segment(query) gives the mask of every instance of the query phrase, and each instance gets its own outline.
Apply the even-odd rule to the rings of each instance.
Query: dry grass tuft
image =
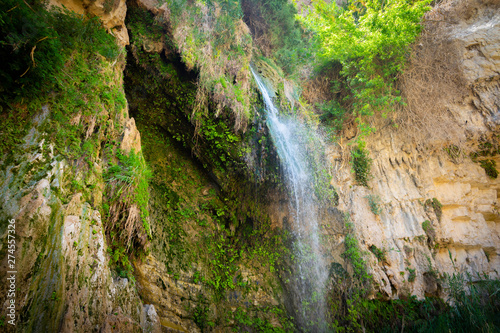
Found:
[[[334,99],[335,97],[334,93],[332,92],[331,81],[340,79],[338,75],[334,77],[320,75],[308,80],[303,84],[302,97],[309,103],[313,105],[319,104],[325,101]]]
[[[150,233],[148,221],[148,202],[149,198],[148,183],[151,173],[147,167],[142,154],[136,154],[132,151],[129,156],[124,155],[120,152],[117,153],[119,163],[111,166],[106,174],[108,198],[111,197],[106,227],[106,233],[110,236],[111,240],[120,244],[124,244],[127,251],[132,247],[137,248],[145,248],[148,241],[148,234]]]
[[[425,29],[419,39],[414,43],[410,57],[406,66],[398,81],[398,85],[406,104],[397,108],[394,119],[399,126],[399,133],[406,137],[407,141],[429,148],[440,148],[452,144],[461,149],[465,149],[466,133],[463,126],[457,120],[453,113],[453,104],[463,103],[464,99],[471,92],[463,76],[460,61],[460,53],[454,43],[447,38],[446,28],[449,21],[465,14],[467,4],[460,6],[456,6],[456,1],[443,1],[426,15]]]

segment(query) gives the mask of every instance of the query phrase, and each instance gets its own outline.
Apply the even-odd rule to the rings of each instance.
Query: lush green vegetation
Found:
[[[46,141],[54,145],[53,153],[57,158],[64,157],[71,161],[71,172],[77,177],[63,180],[71,191],[62,190],[56,190],[63,203],[68,203],[73,192],[82,192],[85,199],[103,211],[105,229],[109,238],[111,263],[115,264],[120,275],[131,277],[132,268],[128,257],[132,250],[142,249],[150,232],[147,221],[148,183],[148,170],[141,155],[132,153],[129,157],[116,150],[114,140],[121,130],[119,123],[127,102],[121,85],[116,79],[116,63],[124,63],[123,49],[116,45],[114,37],[108,34],[101,24],[99,18],[88,17],[55,7],[49,13],[40,1],[9,1],[1,2],[0,27],[4,33],[0,42],[0,53],[5,60],[0,66],[1,83],[0,116],[7,126],[2,127],[2,151],[8,150],[9,159],[15,159],[21,139],[32,125],[32,119],[42,111],[42,106],[47,106],[46,121],[39,127]],[[107,180],[109,200],[102,204],[102,199],[93,192],[102,181]],[[111,163],[108,171],[96,169],[96,164],[103,158]]]
[[[192,282],[202,286],[206,299],[201,300],[194,309],[189,307],[193,320],[202,328],[206,330],[232,319],[231,312],[225,308],[228,295],[236,294],[241,298],[249,297],[262,288],[279,288],[276,276],[283,254],[288,253],[280,233],[270,227],[268,218],[261,208],[263,198],[255,194],[254,180],[265,188],[270,183],[276,185],[276,165],[270,149],[271,142],[253,126],[246,131],[245,136],[235,134],[231,127],[232,118],[223,113],[217,118],[209,112],[199,117],[197,122],[193,125],[190,118],[196,102],[197,86],[192,82],[195,78],[176,57],[174,52],[169,52],[169,56],[151,61],[147,53],[141,50],[142,40],[140,34],[152,35],[151,31],[147,32],[148,18],[131,11],[128,19],[131,24],[131,54],[125,74],[126,91],[131,102],[131,114],[136,120],[141,137],[145,157],[154,172],[151,181],[151,218],[155,235],[151,242],[151,249],[165,265],[167,273],[176,280],[192,274]],[[243,162],[249,150],[243,143],[261,143],[261,150],[256,152],[260,167],[254,175]],[[286,319],[286,315],[267,313],[256,317],[240,318],[244,326],[248,318],[255,327],[266,327],[270,324],[266,318],[272,315]],[[265,280],[256,282],[249,279],[240,271],[242,266],[250,265],[263,274]],[[215,316],[209,310],[207,304],[217,304],[219,310]]]
[[[498,171],[496,168],[496,162],[495,160],[487,159],[486,160],[482,160],[480,161],[480,165],[485,171],[487,175],[491,178],[496,179],[498,176]]]
[[[163,22],[171,28],[174,43],[181,56],[182,60],[189,70],[196,70],[198,74],[196,100],[190,120],[200,128],[199,122],[205,115],[209,117],[223,115],[232,118],[235,130],[245,129],[248,121],[251,117],[249,68],[252,40],[247,29],[239,22],[243,14],[239,1],[210,1],[193,3],[185,0],[167,0],[170,11],[169,22]],[[207,15],[213,19],[206,20]]]
[[[490,279],[487,275],[475,276],[456,272],[451,275],[439,275],[431,266],[429,257],[429,273],[446,289],[449,296],[448,303],[439,298],[427,297],[420,301],[414,296],[408,296],[400,295],[399,299],[393,300],[384,300],[381,294],[374,301],[366,298],[367,285],[371,279],[367,272],[366,262],[355,238],[352,225],[347,214],[345,218],[346,225],[345,251],[343,255],[348,265],[347,272],[339,263],[333,263],[330,270],[330,278],[331,284],[328,296],[329,312],[329,327],[336,332],[392,332],[396,331],[417,332],[496,332],[500,330],[500,281]],[[372,245],[369,249],[381,262],[385,261],[385,250]],[[405,268],[408,273],[407,282],[412,284],[416,279],[416,269],[409,266]],[[432,228],[429,221],[424,221],[423,228],[427,231]]]
[[[59,152],[79,156],[82,142],[78,134],[82,126],[68,121],[73,113],[79,111],[88,116],[103,103],[108,107],[124,108],[125,100],[120,87],[103,84],[103,79],[102,69],[107,66],[107,61],[114,60],[119,56],[120,48],[114,43],[114,38],[106,33],[97,18],[88,18],[71,12],[56,9],[50,13],[37,1],[26,2],[15,0],[2,1],[0,15],[0,55],[3,60],[0,66],[0,116],[2,123],[0,150],[4,153],[14,153],[30,125],[33,115],[39,112],[45,103],[51,107],[55,127],[51,133]]]
[[[338,265],[333,271],[334,281],[329,299],[331,328],[336,332],[393,332],[398,331],[417,332],[497,332],[500,328],[500,298],[499,294],[500,284],[499,280],[492,280],[485,276],[478,276],[473,280],[471,276],[458,273],[444,276],[440,281],[444,284],[449,293],[449,299],[454,305],[448,305],[443,299],[428,297],[420,301],[414,296],[404,297],[394,300],[383,300],[379,298],[371,300],[364,297],[362,285]],[[408,282],[414,282],[416,275],[415,269],[408,268]]]
[[[287,317],[283,309],[279,307],[269,307],[262,309],[244,309],[239,306],[233,314],[233,317],[236,325],[233,329],[233,332],[254,332],[277,333],[294,332],[294,325]],[[277,317],[280,323],[281,327],[275,327],[269,320],[258,315],[262,313],[268,313]]]
[[[370,179],[370,172],[372,160],[370,158],[363,142],[361,142],[356,148],[351,151],[351,156],[352,160],[351,161],[355,175],[356,181],[361,185],[368,187],[368,182]]]
[[[442,212],[442,205],[438,199],[437,198],[433,198],[431,199],[427,199],[425,203],[425,206],[433,209],[434,212],[439,222],[440,220],[441,222]]]
[[[355,279],[362,281],[363,283],[368,282],[371,277],[368,273],[368,269],[365,261],[363,252],[360,250],[358,241],[355,234],[354,226],[350,220],[350,216],[346,214],[345,218],[345,226],[346,232],[345,241],[345,252],[342,254],[348,264],[352,267]]]
[[[374,130],[367,121],[365,117],[380,113],[385,114],[394,108],[395,103],[401,103],[400,94],[395,85],[397,74],[403,70],[410,46],[419,34],[421,30],[420,22],[424,13],[431,8],[428,5],[432,0],[409,1],[405,0],[369,0],[365,1],[349,0],[342,6],[337,6],[335,1],[327,2],[319,1],[315,3],[315,10],[304,17],[303,22],[317,34],[321,42],[320,56],[326,61],[338,62],[342,65],[341,73],[345,78],[345,87],[350,93],[350,107],[363,136],[367,135]]]
[[[117,254],[124,249],[118,250],[115,246],[119,244],[125,246],[126,250],[125,253],[134,248],[138,249],[146,247],[147,239],[151,237],[151,232],[148,219],[149,215],[148,204],[149,200],[148,183],[151,176],[151,172],[148,168],[141,153],[136,154],[133,150],[127,155],[119,150],[115,152],[111,152],[111,156],[116,155],[117,159],[116,163],[111,161],[108,169],[105,175],[105,179],[107,183],[107,194],[109,203],[106,207],[106,215],[107,219],[106,230],[108,235],[112,241],[113,249]],[[121,258],[118,254],[116,258]]]
[[[271,228],[266,214],[261,211],[262,198],[244,196],[255,189],[242,181],[248,175],[243,162],[248,150],[242,142],[260,143],[262,148],[258,153],[259,172],[250,179],[264,186],[279,184],[270,140],[251,125],[246,135],[235,134],[233,124],[242,125],[250,116],[248,72],[250,41],[248,33],[237,23],[244,13],[255,19],[250,27],[264,53],[288,75],[294,77],[304,62],[311,60],[311,42],[296,22],[292,5],[283,0],[246,0],[241,5],[234,1],[203,3],[214,18],[213,35],[207,36],[201,27],[202,10],[186,1],[169,1],[172,16],[171,27],[156,20],[150,14],[132,7],[128,17],[135,63],[128,81],[131,96],[141,107],[136,115],[146,148],[145,157],[155,162],[154,175],[148,168],[141,152],[126,154],[115,148],[117,143],[103,138],[116,136],[118,120],[126,104],[123,92],[115,82],[112,62],[120,59],[120,50],[97,20],[59,10],[49,13],[35,1],[6,0],[1,4],[0,23],[1,34],[0,55],[4,61],[0,66],[0,118],[4,123],[0,150],[3,154],[18,144],[31,125],[31,120],[44,104],[49,106],[51,122],[44,125],[48,140],[55,143],[55,153],[74,160],[74,174],[84,174],[71,181],[71,191],[83,192],[88,200],[97,183],[91,177],[102,177],[106,182],[107,199],[102,206],[106,231],[110,241],[108,253],[120,276],[132,278],[129,254],[145,248],[149,240],[174,279],[191,270],[193,282],[210,290],[214,299],[199,298],[195,309],[190,309],[193,321],[203,330],[217,325],[210,316],[208,302],[221,303],[230,291],[238,290],[245,295],[260,288],[238,273],[242,263],[255,262],[269,283],[286,268],[285,258],[292,256],[286,246],[287,235]],[[395,84],[396,75],[403,69],[408,46],[419,32],[419,21],[429,1],[351,1],[343,8],[318,3],[317,11],[305,20],[317,33],[322,43],[324,59],[341,67],[342,78],[333,88],[347,90],[349,95],[323,104],[323,118],[337,129],[341,128],[349,111],[355,116],[364,136],[372,131],[365,118],[378,112],[385,113],[401,100]],[[332,329],[339,331],[493,331],[499,327],[499,284],[486,278],[476,283],[456,274],[446,280],[455,307],[451,308],[435,298],[419,301],[412,297],[391,301],[365,299],[366,286],[370,281],[367,265],[354,232],[354,226],[346,216],[345,257],[348,273],[340,264],[332,265],[330,304]],[[281,332],[294,330],[282,308],[237,308],[229,319],[239,331]],[[199,84],[193,84],[194,77],[181,70],[175,59],[145,52],[143,44],[162,38],[171,51],[176,47],[188,69],[199,70]],[[362,140],[352,152],[352,164],[358,184],[369,186],[371,160]],[[334,204],[338,199],[326,173],[317,174],[316,196]],[[152,198],[158,239],[152,241],[148,207]],[[373,214],[381,214],[379,198],[370,194],[367,198]],[[443,206],[434,198],[426,202],[440,220]],[[369,249],[381,263],[386,260],[386,250],[372,245]],[[480,162],[490,177],[498,175],[493,160]],[[180,157],[173,150],[193,150],[198,160]],[[101,174],[94,166],[102,157],[109,165]],[[431,223],[427,220],[421,225],[430,239],[433,231]],[[416,279],[416,270],[407,266],[409,283]],[[273,327],[268,316],[279,318],[282,328]],[[147,90],[134,85],[139,76]],[[189,31],[185,36],[174,35],[177,29]],[[221,188],[211,184],[215,178]],[[222,7],[221,15],[213,14]]]
[[[7,0],[2,2],[2,10],[0,14],[0,28],[3,33],[0,43],[0,53],[3,60],[0,69],[2,94],[1,99],[2,107],[12,103],[12,99],[39,94],[59,87],[58,82],[61,78],[63,68],[74,51],[85,53],[97,53],[108,59],[113,59],[117,57],[119,49],[114,42],[113,37],[107,34],[105,30],[101,28],[101,24],[98,18],[87,18],[66,10],[55,9],[49,13],[44,7],[43,3],[38,1],[31,1]]]
[[[287,76],[298,76],[298,69],[303,67],[308,63],[313,61],[313,42],[312,37],[308,36],[295,17],[297,12],[293,4],[286,0],[274,0],[270,1],[258,0],[242,0],[241,5],[245,14],[244,19],[251,31],[254,43],[258,46],[263,55],[276,63],[284,72]]]

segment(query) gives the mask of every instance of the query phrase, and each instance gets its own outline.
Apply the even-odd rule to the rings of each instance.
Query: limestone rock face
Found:
[[[411,294],[421,297],[428,295],[444,296],[443,287],[436,278],[444,273],[467,272],[477,279],[477,274],[487,273],[491,278],[498,278],[500,273],[500,215],[498,209],[500,192],[500,180],[489,177],[478,161],[474,162],[468,154],[442,150],[438,151],[424,148],[406,140],[397,129],[384,129],[367,139],[367,147],[373,160],[369,188],[358,186],[353,179],[350,166],[344,163],[342,157],[346,152],[341,145],[332,148],[331,161],[334,166],[332,183],[339,189],[340,209],[349,212],[354,223],[361,247],[366,251],[370,269],[375,281],[375,290],[390,298]],[[468,85],[469,93],[459,102],[450,97],[447,107],[459,123],[473,152],[481,150],[480,145],[497,146],[500,115],[500,14],[498,2],[490,1],[474,1],[468,2],[450,1],[428,14],[427,18],[437,20],[446,26],[443,30],[448,40],[455,44],[459,52],[455,55],[461,64],[462,73]],[[380,199],[381,214],[374,215],[369,202],[370,197]],[[376,259],[376,248],[385,253],[385,260]],[[487,158],[499,163],[499,156],[493,154]]]
[[[470,5],[466,8],[467,12],[463,18],[456,21],[450,28],[449,35],[459,47],[462,53],[464,74],[469,83],[475,83],[478,81],[486,81],[494,78],[499,75],[500,61],[500,50],[497,48],[500,43],[500,14],[497,7],[493,6],[482,6],[473,0]]]
[[[136,126],[134,118],[127,119],[124,127],[124,131],[122,140],[120,148],[127,154],[134,150],[135,153],[138,153],[141,149],[141,145],[140,134]]]
[[[125,0],[50,0],[48,5],[62,7],[63,6],[70,10],[80,14],[91,14],[99,17],[103,23],[104,27],[114,35],[117,37],[118,42],[122,45],[128,45],[129,41],[128,31],[125,25],[125,19],[127,8]]]
[[[5,166],[0,175],[0,219],[14,220],[16,232],[16,264],[17,310],[24,309],[25,317],[21,320],[17,317],[17,326],[24,331],[61,331],[65,332],[94,331],[96,327],[112,332],[112,327],[120,327],[123,332],[137,331],[140,325],[141,303],[134,286],[126,279],[112,276],[100,212],[93,207],[101,202],[94,196],[84,197],[80,191],[72,192],[70,178],[78,182],[83,181],[79,174],[75,175],[67,160],[54,156],[53,146],[44,139],[44,133],[38,130],[48,118],[49,109],[45,106],[33,122],[33,128],[24,139],[24,154],[14,157],[18,164]],[[102,177],[96,176],[86,181],[99,192],[103,191]],[[5,280],[8,264],[8,256],[2,256],[0,274]],[[6,285],[2,283],[0,303],[3,310],[7,301]],[[101,167],[95,166],[95,172],[100,173]],[[4,254],[6,249],[4,244],[1,249]],[[6,229],[2,237],[7,235]]]
[[[467,1],[459,13],[453,19],[447,28],[447,32],[459,51],[463,70],[464,77],[474,93],[473,104],[486,118],[486,125],[492,130],[500,124],[500,118],[498,112],[500,105],[500,85],[499,81],[500,69],[500,5],[495,1]],[[456,1],[443,8],[442,13],[452,12],[455,7],[463,5]]]

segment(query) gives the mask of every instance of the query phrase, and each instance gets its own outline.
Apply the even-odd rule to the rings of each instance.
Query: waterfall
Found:
[[[326,321],[325,286],[328,273],[320,249],[320,240],[318,214],[319,205],[315,197],[315,172],[311,162],[312,158],[306,149],[306,145],[320,147],[318,138],[305,129],[306,126],[289,116],[281,115],[274,104],[269,90],[255,70],[251,68],[252,73],[261,92],[265,105],[266,117],[267,124],[284,170],[286,184],[290,197],[291,226],[294,242],[292,252],[294,256],[292,262],[294,275],[286,287],[288,293],[292,293],[289,298],[292,303],[287,305],[293,309],[295,318],[301,330],[319,332],[326,330]]]

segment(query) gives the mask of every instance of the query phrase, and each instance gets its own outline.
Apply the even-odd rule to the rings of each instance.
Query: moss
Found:
[[[8,13],[8,19],[0,19],[2,30],[10,31],[10,41],[1,41],[0,53],[5,60],[0,68],[1,84],[0,89],[5,92],[0,99],[0,118],[5,125],[0,146],[0,151],[5,152],[9,151],[13,154],[19,153],[21,139],[32,125],[31,120],[35,114],[40,112],[42,105],[49,105],[53,122],[47,126],[53,125],[57,128],[51,128],[49,139],[58,134],[57,146],[59,152],[67,153],[66,148],[72,144],[71,139],[75,139],[75,135],[68,135],[68,128],[73,128],[69,120],[74,110],[89,110],[93,112],[100,107],[99,92],[107,87],[100,79],[100,73],[103,64],[117,59],[120,51],[113,38],[105,32],[97,18],[89,18],[55,7],[49,12],[39,3],[33,4],[35,10],[24,3],[9,0],[2,3],[3,13]],[[22,45],[20,49],[11,48],[15,45]],[[32,57],[36,59],[36,66],[31,66],[35,63]],[[23,76],[21,71],[26,71]]]
[[[185,1],[168,1],[170,13],[168,22],[145,11],[141,8],[130,6],[127,18],[131,39],[132,50],[140,66],[148,66],[159,75],[166,78],[173,75],[168,65],[164,63],[158,54],[147,54],[143,52],[144,40],[150,40],[154,41],[165,40],[167,47],[172,51],[179,54],[187,68],[191,70],[196,68],[199,74],[197,80],[198,86],[195,91],[196,101],[193,105],[193,116],[191,120],[199,128],[198,121],[204,116],[211,116],[207,107],[210,103],[218,113],[233,119],[235,128],[245,128],[251,113],[249,101],[250,87],[248,78],[249,72],[238,69],[248,67],[250,60],[251,52],[242,52],[242,50],[250,50],[252,40],[246,31],[240,25],[240,7],[238,3],[228,2],[215,4],[210,2],[196,5]],[[171,35],[167,32],[181,26],[187,32],[183,36]],[[208,31],[201,21],[210,26]],[[211,18],[208,22],[207,16]]]
[[[294,331],[295,327],[293,323],[293,318],[288,317],[284,309],[278,306],[260,308],[252,306],[253,307],[247,308],[238,307],[232,314],[232,319],[234,322],[233,332],[252,331],[281,333]],[[281,327],[277,327],[271,322],[278,321]]]

